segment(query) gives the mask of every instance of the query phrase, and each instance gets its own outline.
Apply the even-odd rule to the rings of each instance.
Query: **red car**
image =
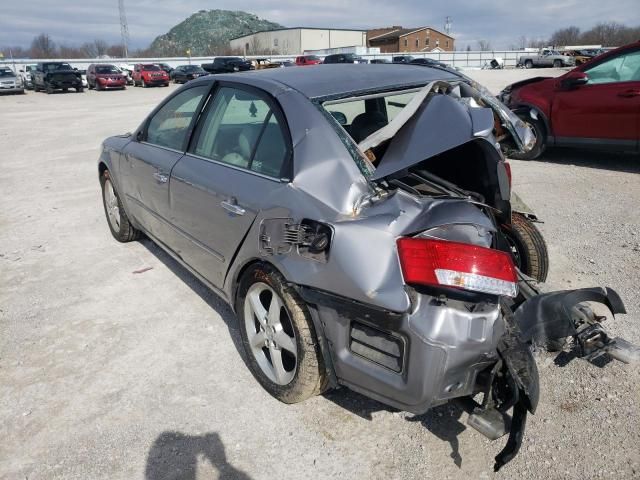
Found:
[[[170,79],[168,74],[157,65],[153,64],[135,64],[132,75],[134,86],[141,86],[145,87],[162,85],[163,86],[168,86]]]
[[[322,63],[321,59],[318,56],[314,55],[303,55],[305,56],[300,56],[296,57],[295,64],[298,66],[303,66],[314,65]]]
[[[88,88],[90,89],[94,88],[97,90],[114,89],[126,89],[126,77],[122,72],[113,65],[107,64],[90,64],[86,73]]]
[[[547,146],[573,146],[612,149],[622,151],[639,151],[640,123],[640,41],[603,54],[557,78],[538,77],[515,83],[505,88],[497,97],[534,129],[537,141],[528,152],[511,155],[515,158],[534,159],[540,156]]]

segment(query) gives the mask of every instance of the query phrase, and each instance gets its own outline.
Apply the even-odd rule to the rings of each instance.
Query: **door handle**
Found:
[[[167,183],[169,178],[169,176],[168,175],[158,171],[153,173],[153,177],[160,183]]]
[[[627,90],[618,94],[618,96],[626,98],[632,98],[630,97],[640,96],[640,90]]]
[[[245,209],[244,209],[238,205],[236,203],[235,199],[229,199],[231,200],[223,201],[221,202],[221,206],[226,210],[231,213],[238,216],[241,216],[245,214]]]

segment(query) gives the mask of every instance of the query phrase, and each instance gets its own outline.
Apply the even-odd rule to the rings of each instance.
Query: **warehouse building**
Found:
[[[367,46],[380,48],[381,53],[415,52],[448,51],[454,51],[454,38],[431,27],[404,28],[400,26],[389,27],[370,30],[367,33]]]
[[[367,32],[363,30],[335,29],[297,27],[258,32],[229,40],[231,50],[238,54],[251,55],[294,55],[307,51],[346,47],[366,46]]]

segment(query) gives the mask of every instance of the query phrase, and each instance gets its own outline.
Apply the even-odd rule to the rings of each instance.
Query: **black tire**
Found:
[[[94,87],[92,87],[90,82],[87,82],[88,86],[87,84],[87,89],[90,90],[93,88]]]
[[[103,205],[108,225],[113,236],[117,241],[125,243],[139,239],[141,235],[140,231],[133,227],[129,220],[123,205],[115,187],[111,181],[109,171],[106,169],[100,177]],[[105,194],[108,192],[109,186],[112,186],[117,206],[118,224],[114,225],[110,216],[110,207],[107,205],[108,201]]]
[[[563,65],[561,60],[554,60],[553,65],[554,68],[561,68]]]
[[[268,264],[257,264],[252,266],[243,274],[238,287],[235,305],[244,349],[246,353],[248,367],[253,375],[266,391],[279,400],[285,403],[298,403],[323,392],[327,387],[328,379],[312,319],[305,303],[293,288],[288,285],[280,273]],[[256,355],[263,355],[262,362],[266,360],[273,364],[268,346],[257,347],[258,353],[254,352],[249,340],[249,333],[253,336],[260,333],[261,326],[252,311],[245,308],[250,302],[247,298],[247,293],[257,288],[264,288],[265,285],[280,297],[282,304],[279,314],[282,330],[294,340],[297,353],[296,357],[290,356],[295,363],[287,373],[292,374],[292,379],[285,384],[278,383],[267,376],[258,362]],[[247,324],[254,325],[256,330],[248,333]],[[265,301],[271,302],[272,297],[267,294]],[[282,356],[287,350],[280,348]]]
[[[539,120],[535,120],[531,118],[528,112],[522,114],[518,114],[522,121],[533,129],[534,134],[536,138],[535,142],[532,148],[524,152],[515,152],[510,154],[509,156],[514,159],[525,160],[533,160],[538,158],[543,154],[546,149],[547,143],[547,133],[544,124]]]
[[[67,88],[63,88],[62,91],[63,93],[67,93],[69,89]]]
[[[530,69],[533,68],[533,62],[530,60],[526,60],[524,65],[526,69]]]
[[[549,267],[549,261],[547,245],[540,231],[535,227],[534,223],[521,213],[513,212],[512,214],[511,225],[502,225],[501,230],[510,246],[516,266],[525,274],[539,282],[544,282],[547,278]]]
[[[77,87],[76,90],[77,93],[83,93],[84,89],[83,87]]]
[[[54,91],[53,88],[49,85],[47,84],[45,87],[46,92],[47,94],[51,94],[55,92]]]
[[[34,83],[34,88],[33,86],[34,92],[40,92],[40,88],[36,85]]]

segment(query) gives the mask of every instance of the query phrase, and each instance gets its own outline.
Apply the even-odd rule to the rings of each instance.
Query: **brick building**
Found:
[[[444,33],[430,27],[406,28],[399,26],[380,28],[367,31],[367,46],[380,48],[381,53],[414,52],[422,51],[427,52],[435,50],[438,51],[454,51],[454,38]]]

